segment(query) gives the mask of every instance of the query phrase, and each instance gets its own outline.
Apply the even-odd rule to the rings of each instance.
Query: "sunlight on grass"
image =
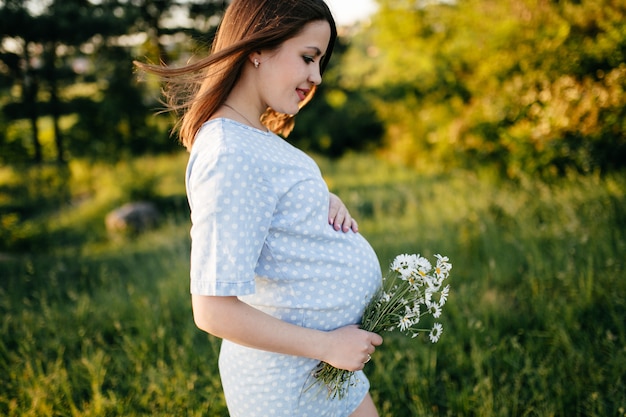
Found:
[[[351,154],[336,162],[317,158],[331,189],[344,199],[378,254],[383,269],[398,253],[447,254],[454,265],[442,339],[435,345],[422,338],[412,340],[388,335],[366,368],[381,416],[619,416],[626,410],[626,311],[623,255],[626,251],[625,176],[572,176],[544,184],[525,177],[514,183],[501,180],[493,172],[453,172],[440,176],[419,175],[369,156]],[[0,215],[3,244],[0,254],[3,284],[0,288],[0,371],[5,376],[0,391],[0,414],[8,416],[106,416],[227,415],[217,370],[218,340],[201,333],[193,324],[188,292],[189,223],[184,191],[185,152],[167,157],[148,157],[112,165],[75,161],[63,172],[52,167],[20,172],[0,167]],[[110,209],[137,198],[167,203],[166,218],[157,230],[111,240],[104,230],[103,217]]]

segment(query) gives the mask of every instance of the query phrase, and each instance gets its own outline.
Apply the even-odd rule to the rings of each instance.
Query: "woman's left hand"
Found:
[[[351,230],[356,233],[358,230],[358,223],[353,219],[345,205],[339,197],[333,193],[329,193],[329,213],[328,220],[335,230],[341,230],[344,232]]]

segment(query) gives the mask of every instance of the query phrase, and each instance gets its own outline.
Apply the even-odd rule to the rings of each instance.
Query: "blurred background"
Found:
[[[624,133],[624,3],[619,1],[536,1],[467,1],[337,2],[331,6],[341,12],[341,41],[324,82],[321,97],[300,118],[293,140],[298,146],[336,158],[348,150],[374,150],[391,159],[424,170],[493,165],[510,177],[522,172],[559,176],[569,170],[585,173],[623,168],[626,152]],[[136,76],[131,63],[133,59],[176,66],[205,54],[226,2],[220,1],[167,0],[87,1],[4,0],[0,4],[1,34],[0,65],[0,155],[3,162],[66,162],[76,158],[117,159],[132,155],[177,150],[176,140],[168,135],[172,120],[167,115],[155,116],[160,91],[157,81]]]
[[[390,335],[366,369],[381,416],[626,416],[626,195],[626,0],[335,0],[328,1],[340,24],[339,41],[317,97],[297,117],[296,128],[287,140],[315,157],[331,190],[343,198],[378,255],[384,272],[397,253],[445,254],[453,264],[450,299],[443,314],[444,333],[436,346],[423,339],[408,341]],[[174,116],[161,112],[159,79],[135,72],[132,60],[177,66],[206,54],[227,1],[193,0],[0,0],[0,416],[226,416],[216,364],[219,342],[193,327],[188,292],[189,216],[184,187],[185,152],[171,133]]]

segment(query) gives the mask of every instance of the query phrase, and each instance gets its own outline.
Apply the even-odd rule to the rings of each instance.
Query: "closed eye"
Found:
[[[306,55],[303,57],[304,62],[308,64],[313,63],[315,61],[314,57]]]

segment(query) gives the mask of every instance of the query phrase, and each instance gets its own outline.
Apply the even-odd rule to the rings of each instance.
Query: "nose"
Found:
[[[321,71],[319,66],[315,65],[311,65],[313,69],[309,76],[308,81],[313,85],[320,85],[322,81]]]

